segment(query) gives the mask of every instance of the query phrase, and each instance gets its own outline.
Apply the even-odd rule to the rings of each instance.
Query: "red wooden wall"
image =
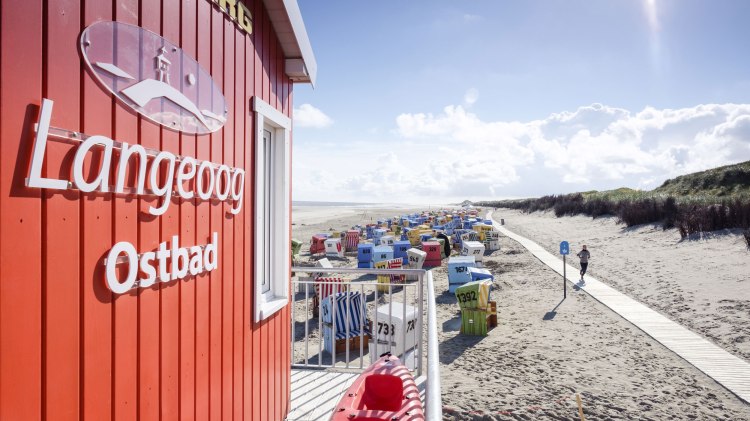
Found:
[[[247,36],[208,0],[1,0],[0,17],[0,420],[204,420],[282,420],[288,411],[290,367],[290,313],[289,306],[260,324],[252,323],[254,140],[252,97],[257,95],[291,117],[293,86],[283,72],[283,54],[261,0],[246,1],[254,17],[254,34]],[[34,133],[41,98],[53,99],[52,126],[104,136],[246,169],[245,197],[241,213],[227,218],[230,203],[173,200],[164,216],[152,217],[147,208],[157,199],[116,197],[109,194],[86,195],[73,191],[60,192],[25,188]],[[121,105],[85,71],[77,46],[82,29],[100,20],[114,20],[142,26],[175,43],[209,71],[230,104],[230,119],[221,131],[203,136],[182,134],[162,128]],[[206,244],[211,232],[219,231],[219,268],[210,273],[117,296],[104,286],[102,259],[117,241],[130,241],[141,252],[152,250],[177,233],[183,245]],[[60,177],[60,167],[69,172],[73,146],[49,140],[43,176]]]

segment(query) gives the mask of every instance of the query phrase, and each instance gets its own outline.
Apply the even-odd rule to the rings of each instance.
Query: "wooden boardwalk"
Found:
[[[307,369],[292,369],[291,376],[291,408],[287,421],[306,421],[325,420],[329,419],[335,406],[343,394],[357,377],[359,373],[346,373]]]
[[[587,274],[585,284],[577,286],[594,298],[611,309],[720,384],[745,402],[750,404],[750,363],[729,353],[718,346],[659,313],[597,280]],[[493,220],[494,227],[529,250],[538,259],[561,275],[563,274],[563,260],[550,253],[534,242],[510,231]],[[566,271],[574,277],[578,277],[579,269],[568,265]],[[567,277],[568,282],[575,283],[578,279],[574,281]],[[488,216],[492,216],[491,211]]]
[[[324,421],[329,419],[336,405],[344,393],[360,373],[328,371],[313,369],[291,369],[291,409],[286,419],[288,421]],[[415,379],[424,405],[424,398],[426,377],[422,376]]]

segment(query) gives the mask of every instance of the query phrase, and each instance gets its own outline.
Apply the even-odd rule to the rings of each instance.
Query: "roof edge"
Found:
[[[294,83],[311,83],[314,88],[317,74],[317,63],[314,55],[297,0],[263,0],[274,28],[280,40],[285,59],[301,59],[304,65],[301,72],[297,71],[292,74],[285,68],[285,73],[290,76]]]

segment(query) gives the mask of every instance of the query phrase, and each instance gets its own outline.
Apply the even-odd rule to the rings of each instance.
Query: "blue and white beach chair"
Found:
[[[324,350],[332,354],[334,349],[338,352],[342,352],[345,348],[347,342],[351,343],[350,350],[359,349],[359,343],[360,335],[366,342],[362,345],[366,347],[369,334],[367,320],[367,311],[362,294],[358,292],[341,292],[330,295],[323,299],[322,308]]]

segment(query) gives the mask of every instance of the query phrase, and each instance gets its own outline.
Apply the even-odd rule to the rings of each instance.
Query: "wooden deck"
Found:
[[[346,373],[313,369],[292,369],[291,378],[291,409],[286,419],[288,421],[325,421],[329,419],[336,405],[348,387],[352,384],[359,374],[350,372]],[[421,397],[424,405],[424,397],[426,377],[422,376],[415,379],[420,392]]]
[[[335,406],[345,391],[354,381],[359,373],[346,373],[307,369],[292,369],[291,378],[291,408],[287,421],[304,421],[325,420],[329,419]]]
[[[611,309],[733,393],[746,403],[750,403],[750,363],[729,353],[718,346],[643,304],[621,293],[586,274],[585,284],[578,286],[592,297]],[[508,230],[497,222],[493,222],[494,227],[529,250],[532,254],[559,274],[563,274],[563,260],[550,253],[534,242]],[[577,268],[567,265],[567,272],[577,278],[579,272]],[[567,281],[575,283],[577,279],[573,282],[568,276]],[[492,216],[491,211],[488,216]]]

